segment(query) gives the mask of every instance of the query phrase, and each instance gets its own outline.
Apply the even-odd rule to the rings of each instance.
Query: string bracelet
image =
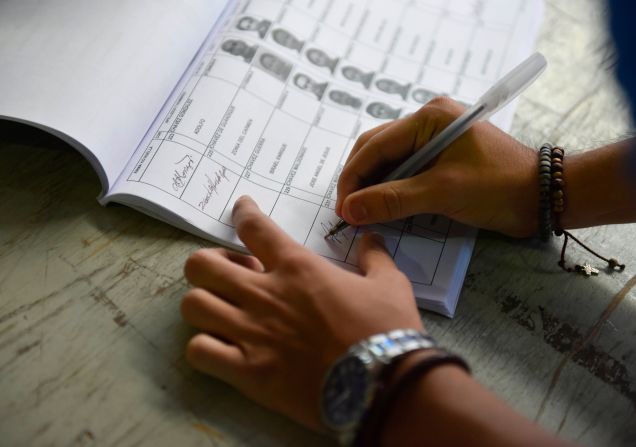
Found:
[[[539,235],[542,241],[547,242],[552,232],[558,237],[564,236],[560,259],[557,263],[564,271],[582,274],[587,277],[598,274],[600,270],[595,268],[586,262],[582,265],[576,263],[573,268],[566,266],[565,255],[569,239],[573,240],[594,256],[606,262],[609,272],[625,270],[625,264],[621,264],[616,258],[606,258],[593,250],[570,233],[561,227],[561,216],[566,209],[566,187],[564,165],[565,150],[561,147],[555,147],[546,143],[541,148],[539,154],[539,183],[540,187],[539,218]]]
[[[420,379],[439,366],[454,365],[459,367],[469,374],[472,372],[464,359],[459,356],[442,349],[436,348],[432,350],[413,351],[412,355],[417,355],[418,352],[429,351],[426,356],[422,356],[393,382],[385,388],[380,389],[371,407],[362,424],[362,428],[358,433],[354,442],[354,446],[364,447],[379,446],[381,434],[389,412],[394,408],[399,397],[403,394]],[[397,364],[395,368],[391,368],[392,373],[397,369]],[[411,356],[406,356],[401,362]]]

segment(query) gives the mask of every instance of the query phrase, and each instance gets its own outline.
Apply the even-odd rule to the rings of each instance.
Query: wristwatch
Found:
[[[435,348],[437,345],[433,338],[421,332],[410,329],[400,329],[385,333],[374,335],[354,345],[332,365],[326,374],[321,397],[321,414],[324,423],[338,439],[342,445],[349,446],[354,441],[360,422],[371,405],[384,373],[389,366],[395,363],[395,360],[410,352],[417,350]]]

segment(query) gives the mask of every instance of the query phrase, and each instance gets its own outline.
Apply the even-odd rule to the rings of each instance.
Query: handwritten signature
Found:
[[[339,245],[344,244],[349,239],[345,233],[341,231],[341,232],[335,234],[327,238],[328,241],[332,241]],[[334,222],[328,221],[326,222],[320,222],[320,225],[323,231],[323,234],[326,235],[328,234],[335,224]]]
[[[175,169],[172,178],[172,186],[173,190],[177,192],[181,189],[186,185],[188,176],[194,169],[195,162],[193,156],[187,155],[175,163],[173,163],[179,167]]]
[[[205,194],[203,198],[198,205],[203,212],[211,199],[213,194],[218,195],[218,187],[223,181],[227,181],[231,180],[226,176],[227,168],[222,166],[222,168],[213,173],[211,177],[205,174],[206,179],[206,183],[204,186]]]

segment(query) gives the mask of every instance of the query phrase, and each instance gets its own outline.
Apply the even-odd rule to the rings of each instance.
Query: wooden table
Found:
[[[183,347],[192,332],[182,321],[178,313],[179,299],[187,288],[181,269],[188,254],[208,243],[122,206],[103,208],[95,201],[100,185],[89,165],[75,152],[43,134],[5,123],[1,125],[0,162],[0,446],[82,445],[210,446],[331,445],[329,441],[255,405],[227,386],[192,371],[183,359]],[[478,378],[523,413],[563,437],[589,445],[635,445],[636,432],[636,225],[625,225],[576,231],[581,238],[629,263],[626,272],[587,279],[562,273],[557,267],[558,241],[546,248],[529,241],[513,240],[481,231],[454,321],[424,313],[425,325],[444,344],[468,357]],[[547,1],[546,18],[538,45],[550,62],[550,70],[522,97],[512,133],[532,146],[548,140],[579,150],[622,138],[628,129],[627,110],[612,79],[610,49],[598,0]],[[574,247],[568,255],[575,261],[590,259]]]

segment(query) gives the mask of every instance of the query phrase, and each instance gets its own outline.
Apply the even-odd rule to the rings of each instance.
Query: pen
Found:
[[[407,178],[416,174],[428,163],[471,127],[475,122],[486,119],[506,105],[526,88],[545,70],[547,63],[545,57],[538,52],[532,55],[513,69],[496,83],[471,107],[436,136],[423,146],[381,181],[381,183]],[[326,239],[335,235],[350,225],[341,218],[324,237]]]

